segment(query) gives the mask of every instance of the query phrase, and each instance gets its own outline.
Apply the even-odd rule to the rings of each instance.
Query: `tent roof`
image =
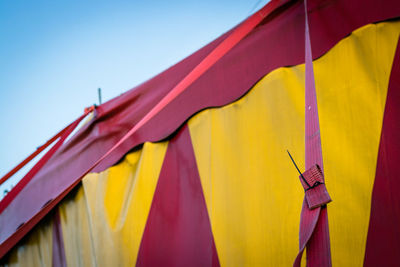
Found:
[[[44,206],[50,200],[61,199],[68,188],[74,187],[79,177],[123,136],[157,103],[205,57],[233,31],[231,30],[217,39],[175,65],[146,82],[115,98],[97,107],[94,119],[87,124],[70,140],[66,143],[18,195],[0,215],[0,235],[1,251],[6,252],[32,228],[51,209]],[[221,106],[231,103],[245,94],[255,83],[272,70],[280,67],[300,64],[304,62],[304,13],[302,1],[290,1],[268,16],[239,43],[157,115],[141,128],[128,140],[99,165],[95,168],[94,172],[102,171],[119,161],[127,152],[148,141],[159,141],[170,135],[194,114],[205,108]],[[382,1],[372,0],[335,0],[329,1],[311,0],[309,4],[309,18],[314,59],[320,57],[343,38],[356,29],[364,25],[393,18],[400,14],[400,7],[395,0]],[[347,13],[346,19],[337,17]]]

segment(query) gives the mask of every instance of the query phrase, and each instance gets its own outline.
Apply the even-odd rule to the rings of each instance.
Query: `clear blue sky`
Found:
[[[48,1],[36,0],[1,0],[0,5],[0,145],[0,177],[66,125],[82,114],[84,108],[97,102],[97,88],[102,87],[103,102],[114,97],[157,74],[208,43],[240,22],[253,12],[263,6],[268,0],[250,0],[156,1],[93,1],[71,0]],[[4,189],[11,185],[7,184],[0,187],[0,199]]]

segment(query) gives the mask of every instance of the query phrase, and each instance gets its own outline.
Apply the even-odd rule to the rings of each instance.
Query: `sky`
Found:
[[[85,107],[98,103],[97,89],[101,87],[103,102],[111,99],[156,75],[202,47],[233,27],[266,4],[269,0],[210,0],[194,1],[186,0],[152,1],[122,0],[108,1],[60,0],[56,1],[30,0],[1,0],[0,6],[0,177],[6,173],[59,131],[82,114]],[[0,187],[0,199],[5,189],[9,190],[28,169],[30,165]]]

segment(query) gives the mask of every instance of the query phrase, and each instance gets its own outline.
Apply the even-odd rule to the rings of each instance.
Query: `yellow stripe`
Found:
[[[295,169],[286,153],[286,149],[290,150],[298,164],[303,170],[304,162],[304,65],[277,69],[266,76],[243,98],[223,108],[205,110],[188,121],[220,262],[222,266],[291,266],[298,250],[298,234],[301,205],[304,194]],[[315,61],[315,70],[325,172],[327,186],[333,200],[328,209],[331,239],[333,266],[360,266],[363,262],[369,218],[370,206],[384,106],[391,66],[400,29],[400,22],[387,22],[363,27],[341,41],[325,55]]]
[[[167,146],[167,142],[160,143],[145,143],[142,149],[128,154],[122,162],[99,174],[90,174],[84,178],[83,185],[71,199],[73,201],[64,201],[60,208],[61,212],[62,224],[66,254],[68,266],[92,266],[96,265],[107,266],[135,266],[141,240],[145,226]]]
[[[36,226],[34,230],[30,233],[16,246],[12,249],[7,259],[3,263],[7,266],[52,266],[52,239],[53,221],[53,217],[47,217]]]

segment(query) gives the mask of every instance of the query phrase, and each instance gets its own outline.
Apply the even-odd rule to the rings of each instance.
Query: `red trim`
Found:
[[[213,237],[208,213],[189,132],[187,124],[170,140],[152,203],[137,259],[137,266],[220,266]]]
[[[372,194],[370,220],[365,255],[364,266],[399,266],[400,236],[400,166],[399,162],[400,150],[400,125],[399,121],[400,117],[400,39],[397,44],[397,48],[390,77],[383,122],[377,165],[375,182]]]

